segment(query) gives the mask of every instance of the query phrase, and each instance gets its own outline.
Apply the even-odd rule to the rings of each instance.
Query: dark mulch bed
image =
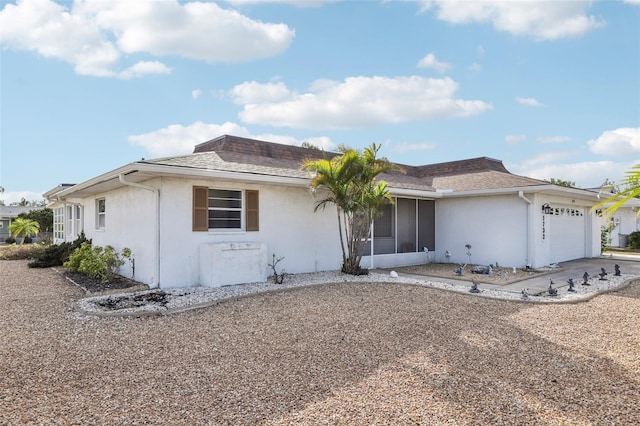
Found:
[[[91,293],[99,293],[104,291],[126,289],[137,286],[145,286],[142,283],[117,275],[113,281],[105,284],[98,280],[77,272],[65,270],[64,275]]]

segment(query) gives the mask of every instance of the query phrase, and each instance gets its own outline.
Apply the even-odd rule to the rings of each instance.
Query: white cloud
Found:
[[[538,40],[549,40],[581,36],[605,24],[593,16],[588,16],[586,12],[593,2],[586,0],[560,1],[530,0],[511,1],[497,0],[481,0],[469,1],[447,0],[418,0],[422,12],[435,8],[437,19],[456,24],[463,24],[476,22],[485,23],[491,23],[496,30],[503,31],[516,35],[526,35]]]
[[[438,61],[433,53],[429,53],[423,58],[418,62],[417,66],[423,68],[431,68],[436,69],[439,73],[444,73],[452,67],[449,63]]]
[[[627,156],[640,153],[640,128],[620,128],[603,132],[598,138],[588,141],[589,148],[593,153],[610,156]]]
[[[469,66],[469,70],[474,72],[478,72],[482,71],[482,65],[476,62],[474,62]]]
[[[228,92],[237,104],[252,104],[266,102],[276,102],[288,98],[290,93],[285,84],[281,82],[262,84],[254,81],[250,81],[235,86]]]
[[[246,17],[235,11],[221,8],[217,3],[190,2],[181,4],[174,0],[138,0],[134,3],[124,0],[108,3],[101,0],[95,0],[91,2],[90,10],[95,12],[95,19],[100,25],[116,34],[118,47],[127,53],[147,52],[157,56],[175,55],[191,59],[212,62],[239,62],[268,57],[279,54],[288,48],[294,36],[295,32],[284,24],[265,23]]]
[[[513,134],[505,136],[505,142],[508,144],[513,145],[522,143],[526,142],[527,138],[527,136],[523,134]]]
[[[299,139],[285,135],[263,134],[254,135],[246,128],[233,122],[226,122],[222,124],[208,124],[200,122],[195,122],[186,126],[175,124],[144,134],[129,136],[128,140],[131,144],[141,146],[154,157],[160,157],[192,153],[195,145],[226,134],[231,134],[235,136],[250,138],[291,145],[299,145],[305,141],[326,150],[333,150],[337,146],[327,137],[314,137]]]
[[[345,128],[422,120],[445,117],[464,117],[480,114],[491,109],[492,105],[479,100],[463,100],[454,97],[459,85],[450,78],[435,79],[416,76],[391,78],[385,77],[367,77],[361,76],[348,78],[341,82],[322,80],[313,84],[311,90],[305,93],[298,93],[279,86],[278,95],[283,95],[282,99],[274,100],[265,99],[265,93],[271,93],[274,84],[244,83],[235,87],[229,92],[244,108],[240,115],[241,120],[246,123],[278,126],[312,128],[318,129]],[[252,99],[256,102],[245,102]]]
[[[625,3],[636,5],[640,5],[640,0],[623,0],[624,4]]]
[[[633,162],[591,161],[574,163],[568,162],[561,162],[537,164],[535,167],[527,167],[527,165],[518,166],[514,166],[509,169],[515,173],[543,180],[548,180],[554,178],[576,182],[576,186],[583,188],[591,188],[598,187],[607,179],[619,182],[624,179],[625,172],[633,166]]]
[[[434,149],[437,145],[434,143],[410,143],[403,142],[395,144],[391,147],[391,151],[397,153],[402,153],[420,151],[425,151]]]
[[[626,172],[637,162],[629,161],[618,162],[610,161],[584,161],[576,162],[572,161],[581,152],[577,151],[558,151],[537,154],[517,164],[511,164],[507,166],[510,171],[517,174],[547,181],[551,178],[561,179],[576,182],[576,186],[583,188],[599,187],[607,179],[617,182],[622,181]]]
[[[177,56],[210,62],[234,62],[247,61],[277,55],[288,48],[295,34],[293,30],[282,24],[265,23],[248,18],[235,11],[223,9],[215,3],[191,2],[182,4],[174,0],[138,0],[134,2],[123,0],[110,1],[94,0],[76,1],[70,8],[48,0],[18,0],[17,4],[7,4],[0,12],[0,39],[4,47],[34,52],[42,56],[71,63],[78,74],[126,79],[151,74],[167,74],[171,69],[158,61],[140,61],[129,67],[121,65],[124,60],[137,53],[156,56]]]
[[[286,4],[294,6],[303,8],[308,7],[320,7],[326,4],[333,3],[342,0],[225,0],[229,3],[236,6],[250,5],[257,4]]]
[[[534,98],[528,98],[516,97],[515,100],[520,104],[525,106],[538,107],[545,106],[541,102]]]
[[[114,73],[114,77],[129,79],[135,77],[141,77],[148,74],[171,74],[171,69],[165,65],[160,62],[156,61],[140,61],[127,69],[118,73]]]
[[[197,100],[202,94],[202,90],[200,89],[194,89],[193,91],[192,89],[191,95],[193,100]]]
[[[563,143],[568,142],[572,140],[570,137],[564,136],[552,136],[550,137],[539,137],[538,136],[537,141],[542,144],[552,144]]]
[[[7,206],[13,203],[19,203],[23,198],[28,201],[40,201],[44,199],[42,194],[46,191],[39,192],[25,191],[7,191],[0,194],[0,198]]]

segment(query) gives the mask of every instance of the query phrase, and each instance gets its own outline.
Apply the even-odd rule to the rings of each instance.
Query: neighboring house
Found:
[[[640,199],[633,199],[628,201],[615,212],[610,219],[611,229],[609,236],[610,240],[608,244],[609,247],[614,247],[627,248],[630,233],[640,230],[640,218],[638,218],[638,211],[640,208]],[[597,192],[600,199],[605,199],[615,194],[615,192],[603,192],[598,188],[593,188],[590,190]]]
[[[640,203],[635,202],[636,205],[632,206],[626,206],[621,208],[616,211],[612,218],[613,227],[610,234],[611,240],[609,244],[610,247],[615,247],[626,248],[629,240],[629,235],[633,232],[640,230],[639,227],[640,223],[637,214]]]
[[[310,176],[301,167],[303,160],[335,155],[321,151],[230,136],[223,136],[196,146],[193,154],[134,162],[70,187],[57,187],[44,194],[54,211],[55,242],[72,240],[82,231],[96,244],[131,248],[135,259],[135,279],[153,286],[176,287],[204,285],[212,286],[266,280],[273,254],[284,259],[279,265],[290,274],[339,269],[342,262],[335,207],[314,212],[316,196],[310,188]],[[464,263],[468,261],[466,244],[471,244],[472,263],[535,268],[572,259],[599,256],[601,219],[589,209],[599,200],[593,191],[564,187],[509,173],[500,161],[483,157],[424,166],[403,166],[405,173],[392,172],[382,176],[396,200],[374,224],[362,266],[370,268],[418,264],[430,261]],[[125,268],[121,272],[130,276],[133,270]]]
[[[43,209],[42,207],[34,206],[0,206],[0,241],[3,242],[8,238],[11,237],[11,232],[9,231],[9,227],[13,221],[22,213],[27,213],[33,210]]]

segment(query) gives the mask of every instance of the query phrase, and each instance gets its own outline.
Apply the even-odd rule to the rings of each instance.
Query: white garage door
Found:
[[[585,225],[584,208],[577,208],[569,206],[562,206],[554,205],[551,210],[552,214],[548,216],[550,223],[551,262],[558,262],[576,259],[585,257],[585,236],[586,232]]]

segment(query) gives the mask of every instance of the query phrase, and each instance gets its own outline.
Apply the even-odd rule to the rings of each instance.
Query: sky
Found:
[[[330,151],[342,144],[359,150],[373,143],[381,145],[380,155],[400,164],[422,165],[484,156],[502,160],[511,173],[547,180],[551,178],[573,181],[579,187],[597,187],[607,179],[621,183],[627,170],[640,161],[640,0],[599,1],[451,0],[382,1],[288,0],[179,1],[173,0],[91,0],[56,2],[49,0],[0,1],[0,171],[1,200],[8,204],[22,199],[41,201],[43,193],[61,183],[79,183],[134,161],[191,153],[195,145],[225,134],[298,145],[306,141]]]

